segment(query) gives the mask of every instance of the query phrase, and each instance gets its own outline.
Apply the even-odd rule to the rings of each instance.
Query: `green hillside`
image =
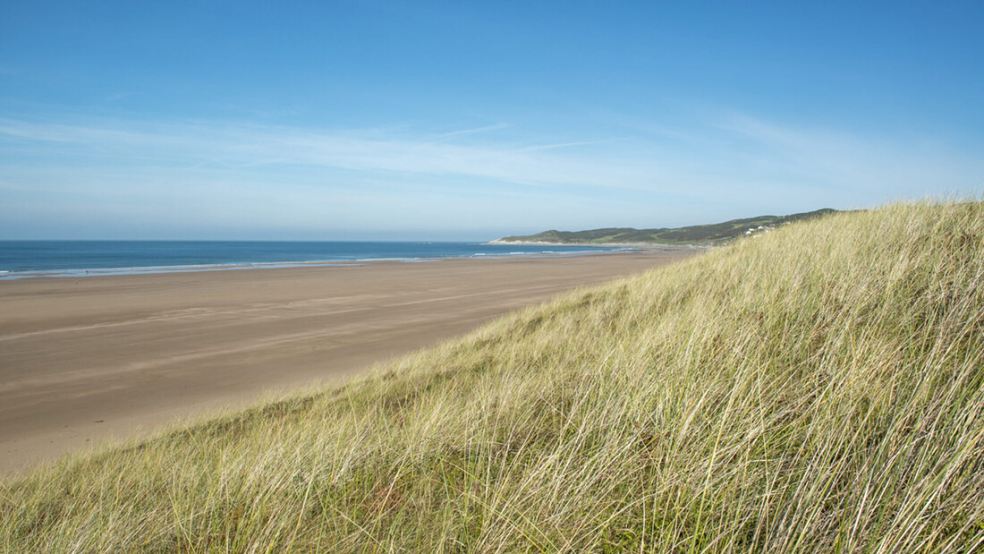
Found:
[[[315,395],[288,400],[172,432],[151,441],[71,460],[0,486],[0,550],[8,552],[302,552],[411,551],[415,552],[620,551],[731,552],[978,552],[984,539],[984,249],[984,203],[939,205],[902,205],[861,213],[837,214],[788,226],[628,279],[573,293],[511,315],[460,339],[377,368],[375,375]]]
[[[833,209],[821,209],[816,211],[782,216],[765,215],[756,217],[732,220],[721,223],[674,228],[639,229],[631,228],[606,228],[574,232],[551,230],[536,234],[523,236],[508,236],[497,240],[501,242],[536,242],[594,244],[619,243],[705,244],[719,243],[741,237],[750,231],[754,233],[759,227],[772,228],[788,223],[834,213]]]

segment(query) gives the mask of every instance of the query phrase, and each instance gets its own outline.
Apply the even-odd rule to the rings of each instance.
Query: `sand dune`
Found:
[[[556,258],[457,260],[415,264],[382,262],[358,266],[235,271],[0,282],[0,462],[0,472],[8,473],[110,439],[138,436],[184,417],[252,401],[261,395],[344,378],[377,362],[465,332],[496,316],[576,286],[596,283],[678,259],[688,252],[651,252]]]

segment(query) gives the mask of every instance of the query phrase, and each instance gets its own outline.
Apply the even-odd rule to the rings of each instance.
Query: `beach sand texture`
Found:
[[[426,346],[467,331],[510,310],[542,300],[572,287],[594,284],[688,256],[693,253],[649,251],[585,256],[443,261],[422,263],[379,262],[355,266],[185,273],[69,279],[44,279],[0,282],[0,473],[12,473],[109,440],[138,437],[184,418],[249,403],[274,390],[286,391],[350,376],[376,362]]]

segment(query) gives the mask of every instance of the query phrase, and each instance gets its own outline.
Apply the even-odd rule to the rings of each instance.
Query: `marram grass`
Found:
[[[672,266],[575,294],[511,315],[470,335],[380,368],[372,378],[183,429],[145,443],[70,460],[0,486],[0,549],[11,552],[150,552],[419,551],[970,552],[984,544],[984,203],[900,205],[795,224]]]

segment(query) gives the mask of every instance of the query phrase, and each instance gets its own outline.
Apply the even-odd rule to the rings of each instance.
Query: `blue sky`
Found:
[[[49,2],[0,0],[0,238],[485,239],[508,233],[610,226],[678,226],[767,213],[782,214],[825,207],[860,208],[925,197],[982,197],[984,185],[984,2],[868,3],[745,3],[497,2],[476,3],[370,2]]]

